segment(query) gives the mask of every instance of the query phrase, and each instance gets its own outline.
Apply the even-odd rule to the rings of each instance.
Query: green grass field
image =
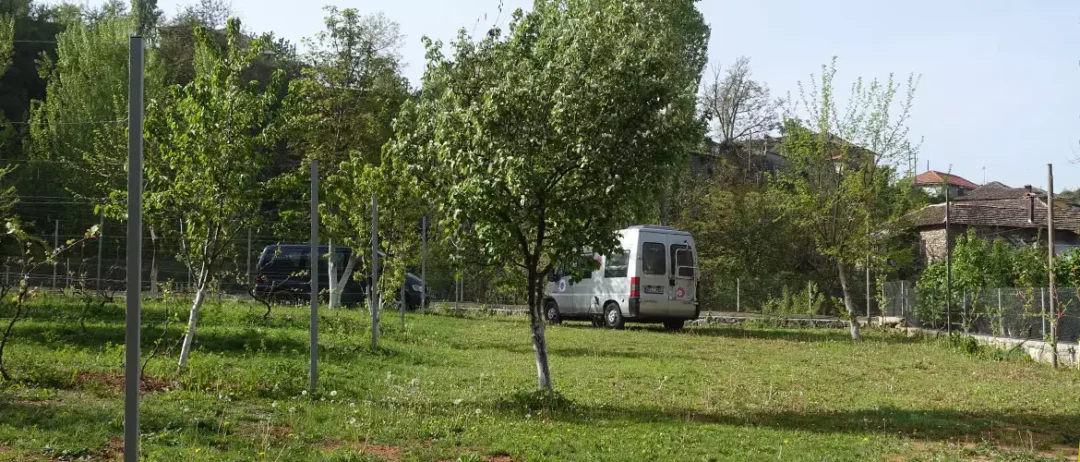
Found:
[[[536,396],[533,356],[523,318],[409,315],[404,331],[396,314],[385,315],[380,349],[372,352],[366,311],[326,311],[321,319],[321,376],[318,394],[307,396],[307,312],[300,308],[277,308],[268,322],[257,305],[206,305],[189,371],[178,375],[174,356],[151,359],[142,404],[142,448],[147,460],[371,460],[615,460],[853,460],[1074,460],[1080,439],[1080,374],[995,354],[969,354],[945,340],[917,340],[883,332],[869,332],[862,343],[852,343],[841,330],[791,330],[756,327],[697,327],[675,334],[648,327],[611,332],[573,323],[548,329],[553,378],[560,396]],[[17,381],[0,386],[0,460],[118,459],[122,445],[123,307],[114,305],[92,313],[80,324],[82,308],[77,302],[55,300],[35,308],[34,318],[19,324],[5,360]],[[166,304],[146,304],[144,346],[161,336]],[[182,301],[169,306],[174,316],[187,312]],[[173,321],[169,336],[175,340],[183,321]]]

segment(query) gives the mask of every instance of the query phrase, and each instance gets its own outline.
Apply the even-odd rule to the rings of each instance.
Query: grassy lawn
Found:
[[[205,308],[189,370],[177,375],[174,357],[151,359],[142,406],[143,451],[148,460],[476,460],[831,460],[1074,460],[1080,439],[1080,374],[1021,360],[1002,360],[990,354],[968,355],[945,340],[915,340],[883,332],[869,332],[862,343],[851,343],[842,330],[789,330],[760,327],[703,327],[672,335],[650,327],[611,332],[573,323],[548,329],[553,378],[561,396],[535,396],[535,365],[523,318],[410,315],[404,331],[396,314],[385,316],[380,349],[369,349],[370,325],[364,311],[326,311],[320,322],[320,392],[307,396],[307,313],[302,308],[277,308],[268,322],[257,305],[211,304]],[[117,459],[122,445],[122,407],[123,307],[108,306],[80,324],[81,305],[55,300],[37,307],[33,319],[19,324],[5,361],[19,382],[0,385],[0,460]],[[161,336],[167,306],[174,317],[186,314],[183,302],[146,304],[144,346]],[[175,339],[184,321],[173,320],[169,335]]]

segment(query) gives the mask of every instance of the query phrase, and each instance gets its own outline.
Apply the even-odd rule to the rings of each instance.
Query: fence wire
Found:
[[[884,284],[883,315],[903,318],[910,327],[944,330],[951,329],[955,331],[1006,338],[1029,340],[1048,340],[1056,328],[1056,337],[1061,342],[1076,343],[1080,338],[1080,291],[1075,288],[1058,288],[1052,292],[1049,288],[990,288],[971,291],[954,290],[950,311],[947,297],[921,297],[918,288],[909,281],[892,281]]]

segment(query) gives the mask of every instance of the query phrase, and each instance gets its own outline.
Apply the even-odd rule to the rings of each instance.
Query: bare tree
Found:
[[[700,100],[701,110],[711,126],[714,137],[724,144],[744,139],[755,138],[766,134],[778,126],[778,111],[783,101],[779,99],[772,100],[767,84],[753,80],[750,65],[750,57],[739,57],[724,73],[719,66],[713,67],[713,79],[706,84]]]

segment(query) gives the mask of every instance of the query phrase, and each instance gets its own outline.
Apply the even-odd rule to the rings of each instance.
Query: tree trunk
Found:
[[[845,307],[850,318],[850,331],[853,340],[860,340],[859,325],[857,319],[857,315],[852,296],[848,283],[847,274],[843,263],[838,263],[839,277],[842,289]]]
[[[329,309],[334,309],[340,305],[340,292],[336,275],[335,254],[335,249],[332,238],[328,243],[328,268]]]
[[[151,253],[152,259],[151,261],[149,278],[150,280],[150,295],[151,299],[158,299],[159,295],[158,278],[158,274],[156,262],[156,233],[153,227],[150,230],[152,252]]]
[[[351,254],[340,278],[336,282],[334,272],[331,272],[330,281],[332,289],[330,295],[330,306],[332,307],[341,306],[341,301],[343,293],[351,277],[356,265],[358,258],[355,254]]]
[[[545,335],[545,326],[543,315],[542,300],[538,279],[534,271],[530,271],[528,278],[528,285],[530,333],[530,337],[536,356],[536,363],[538,378],[538,385],[541,390],[552,390],[553,386],[551,381]]]
[[[181,352],[178,364],[182,368],[186,367],[187,365],[196,331],[199,310],[205,300],[207,274],[208,270],[203,269],[200,274],[195,298],[189,316],[187,331],[183,339]]]

